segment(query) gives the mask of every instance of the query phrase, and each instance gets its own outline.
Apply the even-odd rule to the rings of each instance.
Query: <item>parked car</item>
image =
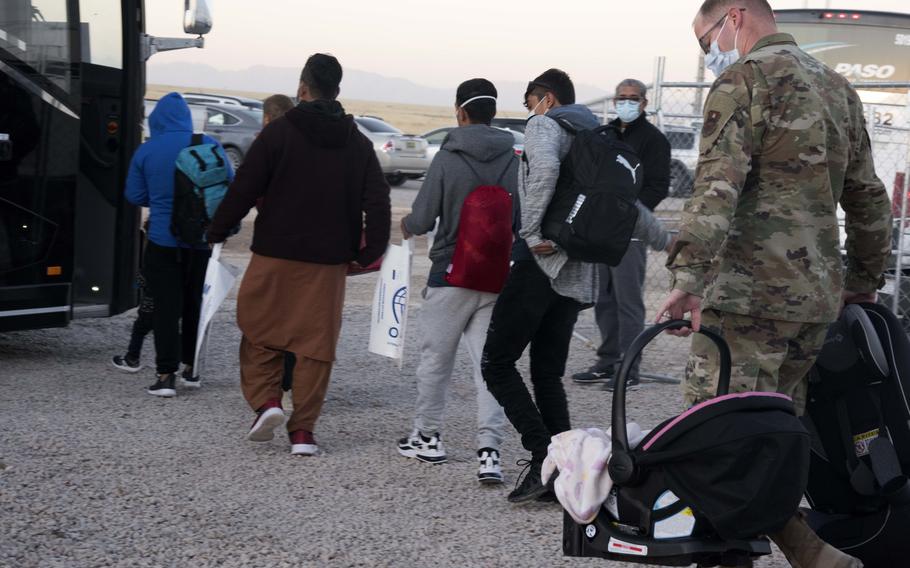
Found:
[[[426,133],[422,137],[427,140],[428,146],[427,153],[430,163],[440,149],[441,145],[448,133],[457,127],[447,127],[439,128]],[[497,127],[498,128],[513,135],[514,139],[513,149],[514,149],[516,156],[521,156],[524,149],[524,134],[510,129]]]
[[[206,116],[206,110],[204,106],[193,105],[189,105],[193,123],[193,128],[194,132],[203,132],[205,128]],[[144,106],[145,111],[143,125],[143,142],[150,138],[150,131],[148,121],[149,116],[157,104],[158,100],[145,99]]]
[[[695,170],[698,160],[698,153],[700,124],[696,123],[690,127],[684,126],[669,125],[664,127],[663,132],[670,142],[671,150],[671,157],[669,197],[680,198],[687,198],[691,196],[694,188]]]
[[[263,102],[259,100],[246,97],[227,95],[210,94],[200,93],[183,93],[182,95],[188,104],[205,104],[209,103],[216,104],[237,105],[252,109],[263,110]]]
[[[235,170],[240,166],[254,139],[262,129],[263,117],[263,111],[235,105],[217,104],[205,104],[206,116],[204,132],[219,142],[224,149],[227,156]]]
[[[393,186],[400,186],[408,179],[417,179],[425,175],[431,159],[427,154],[428,145],[426,140],[419,136],[404,134],[398,129],[377,117],[367,116],[355,116],[354,120],[359,130],[373,142],[374,148],[382,170],[389,184]]]
[[[492,126],[509,129],[523,134],[525,131],[525,127],[527,122],[527,118],[518,118],[494,117],[491,123]]]

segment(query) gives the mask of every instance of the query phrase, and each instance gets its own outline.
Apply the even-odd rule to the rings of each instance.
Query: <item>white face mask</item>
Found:
[[[720,32],[717,37],[711,44],[709,53],[705,57],[705,64],[716,76],[720,76],[725,69],[740,59],[740,54],[736,46],[738,41],[738,36],[739,30],[736,30],[734,41],[734,49],[729,51],[724,52],[720,51],[718,42],[729,20],[729,16],[725,20]]]
[[[617,114],[623,123],[628,124],[636,120],[641,115],[641,102],[630,100],[620,100],[622,101],[617,101],[615,106]]]
[[[539,107],[546,99],[546,97],[542,97],[539,101],[536,106],[532,108],[528,114],[526,118],[529,119],[534,116],[535,116],[536,112],[536,111]],[[543,113],[546,114],[546,112]]]

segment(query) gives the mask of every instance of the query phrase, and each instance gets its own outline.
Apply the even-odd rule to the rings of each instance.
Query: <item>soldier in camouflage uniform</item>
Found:
[[[690,312],[694,330],[703,325],[718,331],[730,344],[733,360],[731,391],[772,391],[792,396],[799,412],[804,411],[808,372],[822,346],[829,324],[836,320],[844,302],[874,301],[890,252],[891,205],[883,184],[876,178],[861,100],[846,80],[798,48],[792,36],[778,32],[767,0],[706,0],[693,25],[707,62],[719,75],[706,100],[694,194],[683,213],[681,234],[667,262],[674,276],[673,290],[657,317],[676,319]],[[822,543],[797,516],[776,539],[794,566],[857,567],[859,562]],[[687,370],[686,401],[690,405],[715,396],[717,369],[716,349],[702,336],[694,336]],[[847,270],[841,259],[837,207],[839,203],[846,215]]]

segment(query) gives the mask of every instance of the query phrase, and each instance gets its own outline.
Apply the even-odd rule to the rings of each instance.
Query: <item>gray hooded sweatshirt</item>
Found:
[[[599,126],[599,122],[587,106],[576,104],[557,107],[546,114],[532,117],[526,125],[524,154],[527,161],[520,167],[519,195],[521,206],[521,222],[520,237],[526,241],[528,247],[533,247],[545,241],[541,233],[540,225],[555,191],[562,161],[569,152],[574,137],[558,124],[555,119],[565,119],[577,129],[592,129]],[[533,255],[541,269],[551,280],[551,285],[556,293],[576,300],[584,304],[592,304],[597,300],[598,272],[595,265],[569,259],[565,252],[560,250],[550,255]],[[638,201],[639,217],[633,233],[633,238],[643,241],[656,250],[662,250],[669,245],[672,238],[662,227],[650,211]]]
[[[469,125],[452,130],[442,144],[430,167],[425,180],[412,206],[412,211],[404,220],[405,227],[412,234],[421,235],[431,231],[439,217],[439,222],[433,246],[428,255],[432,263],[429,286],[444,285],[443,277],[450,263],[454,252],[462,206],[467,197],[477,186],[499,184],[514,196],[517,188],[519,162],[514,153],[514,138],[510,132],[484,125]]]

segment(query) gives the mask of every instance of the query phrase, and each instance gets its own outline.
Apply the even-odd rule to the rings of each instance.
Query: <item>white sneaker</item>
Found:
[[[270,407],[259,412],[254,422],[247,435],[247,439],[251,441],[263,442],[272,440],[274,436],[273,430],[285,424],[286,418],[283,409],[279,407]]]
[[[403,438],[398,441],[398,450],[400,454],[406,457],[417,459],[424,462],[437,464],[447,462],[447,457],[438,432],[429,437],[424,437],[419,431],[414,430],[409,437]]]
[[[499,484],[503,483],[503,476],[500,461],[499,451],[491,448],[483,448],[478,451],[479,468],[477,476],[478,481],[483,484]]]

